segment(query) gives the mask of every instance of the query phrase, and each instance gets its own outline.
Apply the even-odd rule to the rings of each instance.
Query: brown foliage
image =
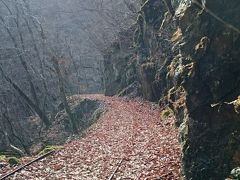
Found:
[[[159,118],[160,113],[159,106],[137,100],[133,100],[127,101],[117,97],[107,97],[96,95],[87,96],[87,98],[102,100],[108,105],[108,111],[103,115],[99,121],[88,130],[85,137],[71,142],[65,145],[63,150],[61,150],[52,156],[28,167],[24,170],[17,174],[16,179],[33,179],[37,177],[41,179],[106,179],[110,177],[118,165],[119,161],[123,159],[112,179],[172,179],[176,180],[180,178],[180,148],[177,139],[177,133],[174,127],[174,120],[170,119],[163,121]],[[9,169],[0,170],[0,175],[4,173]],[[23,161],[28,161],[28,157]]]

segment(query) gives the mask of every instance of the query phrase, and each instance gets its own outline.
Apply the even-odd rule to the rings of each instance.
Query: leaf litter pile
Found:
[[[170,118],[166,120],[161,120],[159,107],[150,103],[139,100],[127,100],[117,97],[107,97],[99,95],[87,95],[86,98],[100,100],[105,102],[108,109],[106,113],[102,115],[98,122],[87,131],[85,136],[64,145],[64,148],[49,156],[25,168],[10,178],[15,179],[24,180],[28,179],[45,180],[63,180],[67,179],[90,180],[175,180],[180,179],[180,147],[177,138],[177,132],[174,126],[174,120]],[[23,158],[23,164],[31,161],[34,157]],[[6,168],[0,171],[0,176],[12,169]]]

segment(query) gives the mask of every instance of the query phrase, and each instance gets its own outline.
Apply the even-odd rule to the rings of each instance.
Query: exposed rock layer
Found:
[[[140,82],[142,93],[145,98],[152,101],[158,101],[162,105],[169,105],[175,113],[176,119],[176,124],[179,129],[180,139],[182,146],[182,160],[184,177],[187,179],[201,180],[202,179],[224,179],[234,167],[240,166],[240,116],[239,112],[240,78],[240,40],[239,25],[240,13],[240,3],[234,0],[202,1],[190,1],[184,0],[172,1],[172,7],[167,7],[162,0],[146,0],[143,4],[137,20],[137,27],[134,36],[135,53],[133,54],[136,74],[135,80]],[[172,8],[175,14],[173,18],[168,10]],[[124,80],[125,71],[118,70]],[[112,58],[110,63],[114,63],[116,59]],[[129,59],[125,59],[125,63],[129,62]]]

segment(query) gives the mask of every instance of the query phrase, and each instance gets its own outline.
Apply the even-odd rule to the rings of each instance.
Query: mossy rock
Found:
[[[164,109],[161,113],[161,118],[163,119],[167,119],[173,117],[173,113],[171,109],[169,108]]]
[[[52,151],[63,149],[63,146],[59,146],[49,145],[45,147],[39,154],[40,155],[44,155]]]
[[[8,160],[8,162],[11,166],[20,164],[20,159],[16,157],[11,157],[7,158]]]

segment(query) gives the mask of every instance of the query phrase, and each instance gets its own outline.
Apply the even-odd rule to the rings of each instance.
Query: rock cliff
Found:
[[[187,179],[201,180],[206,179],[220,180],[226,178],[230,173],[232,169],[240,166],[240,86],[240,62],[239,58],[240,54],[240,25],[239,21],[240,17],[240,5],[238,1],[234,0],[209,0],[201,1],[195,0],[191,1],[187,0],[164,1],[160,0],[144,0],[136,23],[136,29],[132,37],[133,39],[134,51],[130,52],[131,62],[134,62],[130,69],[134,69],[135,75],[130,83],[126,81],[117,89],[120,90],[134,81],[139,82],[142,95],[147,99],[153,101],[159,101],[159,105],[168,105],[174,112],[176,119],[176,125],[179,130],[179,137],[182,148],[182,154],[183,176]],[[121,80],[126,80],[126,71],[116,67]],[[125,64],[118,58],[125,68],[130,60],[124,56],[125,60]],[[116,63],[116,58],[111,57],[108,65]],[[116,91],[112,91],[111,95],[116,94]],[[110,72],[107,77],[112,76]]]

